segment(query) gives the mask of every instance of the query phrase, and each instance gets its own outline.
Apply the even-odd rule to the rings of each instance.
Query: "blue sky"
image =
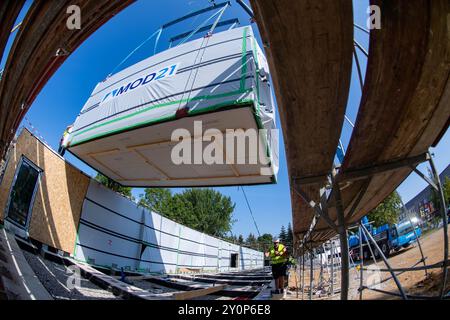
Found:
[[[109,21],[76,50],[56,73],[39,95],[26,116],[39,133],[52,147],[57,148],[60,137],[66,126],[73,122],[96,84],[112,72],[122,59],[126,56],[164,23],[187,13],[208,5],[209,0],[139,0]],[[283,140],[280,144],[280,171],[278,177],[278,184],[272,185],[245,187],[246,192],[261,233],[277,234],[282,226],[291,221],[291,204]],[[242,192],[236,187],[216,188],[230,197],[236,204],[234,217],[237,221],[233,228],[233,233],[247,235],[251,232],[256,234],[256,229],[250,215]],[[398,189],[405,203],[427,185],[413,173]],[[347,111],[347,116],[354,122],[359,104],[361,92],[354,67]],[[167,48],[168,37],[193,29],[211,14],[207,14],[196,19],[192,19],[182,26],[173,28],[164,33],[159,43],[158,52]],[[443,170],[450,161],[450,132],[448,132],[434,151],[436,155],[436,164],[439,171]],[[354,0],[354,9],[355,21],[365,27],[367,16],[366,12],[368,0]],[[232,6],[225,14],[224,19],[238,17],[242,25],[249,24],[249,19],[245,12],[233,1]],[[146,43],[121,69],[145,58],[153,53],[153,43]],[[342,141],[346,149],[351,136],[351,126],[345,121],[342,131]],[[368,35],[355,29],[355,39],[368,49]],[[67,159],[89,174],[94,175],[95,171],[79,162],[70,155],[66,155]],[[365,70],[366,58],[359,52],[362,69]],[[28,0],[18,22],[32,2]],[[142,190],[133,190],[136,196],[143,192]],[[5,65],[4,57],[0,64],[0,70]],[[426,172],[426,165],[421,165],[422,172]],[[12,37],[7,45],[7,51],[12,43]],[[254,23],[253,28],[258,36],[257,28]]]

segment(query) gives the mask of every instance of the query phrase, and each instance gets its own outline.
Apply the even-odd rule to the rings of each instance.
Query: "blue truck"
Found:
[[[392,251],[398,251],[402,248],[406,248],[415,242],[421,236],[422,232],[421,228],[408,220],[402,221],[396,224],[386,224],[379,227],[373,227],[368,221],[367,217],[363,217],[362,222],[375,240],[385,256],[388,257]],[[348,238],[350,254],[355,261],[360,259],[360,241],[358,233],[351,233]],[[371,258],[371,254],[370,249],[367,244],[367,240],[364,234],[362,238],[364,260]],[[371,243],[371,247],[376,258],[380,258],[380,254]]]

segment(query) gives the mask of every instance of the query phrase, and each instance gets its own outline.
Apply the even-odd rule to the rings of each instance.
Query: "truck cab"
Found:
[[[416,241],[422,234],[421,228],[413,223],[408,219],[392,225],[387,224],[377,227],[373,227],[368,221],[365,216],[362,221],[362,222],[374,239],[384,255],[388,257],[392,250],[398,251],[402,248],[406,248]],[[351,233],[348,238],[350,253],[353,259],[358,260],[360,259],[360,255],[359,251],[360,243],[359,234]],[[364,259],[370,259],[371,252],[368,246],[368,242],[365,236],[363,234],[362,241]],[[376,258],[380,258],[380,254],[372,244],[370,244]]]
[[[397,251],[402,248],[406,248],[414,242],[418,240],[416,239],[421,236],[422,232],[420,227],[416,226],[409,221],[404,221],[391,226],[390,231],[390,244],[391,248]],[[415,227],[415,232],[413,231]]]

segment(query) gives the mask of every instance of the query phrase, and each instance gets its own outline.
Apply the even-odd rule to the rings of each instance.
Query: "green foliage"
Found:
[[[279,238],[281,243],[286,244],[287,240],[287,233],[285,228],[283,224],[280,231]]]
[[[108,188],[125,196],[129,198],[133,199],[132,194],[132,188],[130,187],[126,187],[122,186],[118,183],[111,179],[99,173],[98,173],[95,178],[96,182],[97,181]]]
[[[252,233],[250,233],[244,241],[244,236],[240,235],[237,239],[236,243],[256,250],[265,251],[273,245],[273,236],[270,234],[266,233],[258,237],[257,237]]]
[[[247,238],[245,242],[246,245],[252,248],[256,249],[258,247],[258,243],[256,237],[251,233],[250,233]]]
[[[443,188],[444,194],[446,201],[447,206],[449,205],[450,201],[450,179],[449,177],[445,177],[445,179],[443,183]]]
[[[260,248],[261,250],[266,251],[273,245],[273,236],[270,234],[266,233],[257,238],[257,240]]]
[[[231,236],[224,235],[222,238],[222,239],[232,243],[236,243],[238,242],[238,238],[234,235],[229,235]]]
[[[169,209],[169,204],[172,197],[172,193],[169,189],[161,188],[144,188],[144,194],[140,194],[140,199],[138,204],[144,207],[146,207],[156,212],[166,215]]]
[[[435,209],[440,211],[441,205],[440,195],[438,191],[437,191],[433,188],[431,188],[430,201],[432,202]],[[446,202],[447,207],[449,205],[450,197],[450,178],[446,176],[444,181],[441,181],[444,195]],[[430,173],[430,178],[431,178],[436,182],[433,176]]]
[[[291,248],[292,246],[293,248],[293,232],[292,227],[290,222],[289,222],[287,230],[286,241],[286,245]]]
[[[402,204],[400,196],[397,191],[395,191],[390,195],[381,203],[373,210],[369,213],[368,217],[369,221],[373,221],[375,228],[385,224],[394,224],[398,222],[398,217],[401,212]]]
[[[215,236],[223,237],[230,231],[234,221],[232,217],[235,206],[230,197],[223,196],[220,192],[208,188],[188,189],[178,194],[173,194],[167,189],[159,189],[154,188],[150,189],[145,189],[145,193],[140,198],[139,204],[143,206],[148,207],[170,219],[196,230]],[[238,241],[234,236],[233,241]]]

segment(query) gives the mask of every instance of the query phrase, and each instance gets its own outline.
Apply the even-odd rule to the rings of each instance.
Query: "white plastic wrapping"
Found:
[[[264,261],[263,253],[247,248],[241,247],[196,231],[138,206],[128,199],[104,187],[92,179],[83,206],[78,232],[74,258],[95,265],[156,273],[174,273],[183,268],[187,269],[192,268],[207,271],[214,271],[245,270],[263,267]],[[238,268],[230,268],[230,257],[233,252],[238,254]]]
[[[94,168],[123,185],[132,186],[166,186],[171,187],[205,185],[227,185],[275,183],[278,166],[278,148],[277,139],[270,130],[275,129],[275,113],[267,62],[254,37],[251,27],[247,26],[218,33],[177,46],[146,59],[114,75],[97,85],[76,120],[66,146],[73,154]],[[263,134],[265,153],[272,169],[262,175],[260,168],[268,167],[266,163],[258,161],[258,165],[248,163],[231,166],[227,164],[207,165],[194,167],[190,164],[174,165],[171,155],[171,135],[175,129],[185,128],[192,132],[193,121],[204,121],[206,129],[213,128],[223,132],[227,129],[265,129],[270,131]],[[244,157],[258,156],[245,153]]]

